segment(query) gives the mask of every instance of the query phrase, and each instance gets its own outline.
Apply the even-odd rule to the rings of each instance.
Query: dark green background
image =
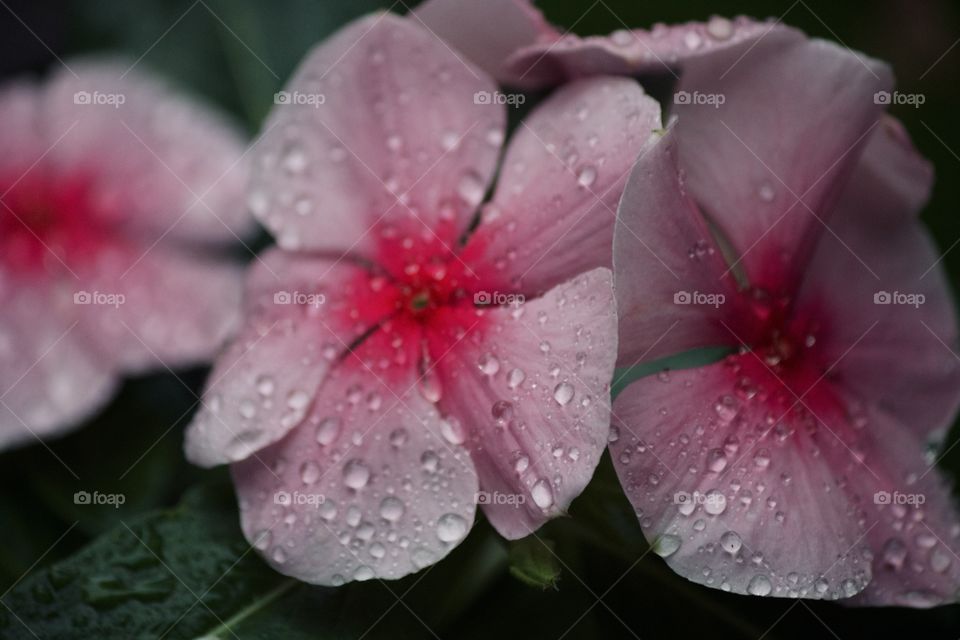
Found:
[[[8,608],[0,607],[0,638],[31,638],[18,616],[42,638],[192,638],[212,630],[253,601],[266,604],[233,628],[240,638],[442,637],[615,638],[874,638],[905,634],[918,638],[960,638],[960,606],[921,611],[894,609],[849,609],[835,604],[733,596],[696,586],[673,574],[658,557],[650,554],[606,458],[587,492],[573,504],[572,517],[548,524],[535,539],[507,545],[482,521],[462,546],[437,567],[397,582],[356,584],[337,590],[307,587],[274,574],[243,544],[226,472],[195,470],[182,459],[181,442],[206,374],[197,369],[130,380],[113,404],[72,436],[0,455],[0,591]],[[62,58],[93,52],[119,52],[227,108],[253,135],[283,83],[307,49],[352,18],[380,7],[405,12],[403,3],[319,0],[79,0],[72,2],[5,0],[0,8],[0,74],[42,72]],[[925,94],[924,106],[893,108],[937,169],[938,181],[924,218],[944,251],[960,238],[960,203],[959,46],[960,6],[945,1],[694,1],[682,2],[542,0],[539,4],[551,21],[585,35],[654,23],[704,19],[712,14],[770,16],[892,63],[903,92]],[[76,490],[125,493],[128,502],[120,509],[79,507],[72,502]],[[943,260],[955,289],[960,271],[959,248]],[[953,478],[960,470],[959,446],[940,465]]]

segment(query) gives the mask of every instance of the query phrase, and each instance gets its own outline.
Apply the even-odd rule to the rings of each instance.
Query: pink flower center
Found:
[[[23,175],[8,175],[0,177],[0,188],[4,194],[0,200],[0,262],[7,271],[22,274],[35,274],[42,271],[45,265],[63,263],[69,265],[76,265],[94,256],[107,235],[97,216],[90,197],[90,181],[80,176],[53,179],[38,168]]]

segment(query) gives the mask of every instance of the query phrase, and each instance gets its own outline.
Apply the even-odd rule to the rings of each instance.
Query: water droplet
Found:
[[[347,487],[358,490],[364,487],[370,479],[370,470],[361,460],[355,459],[351,459],[344,465],[343,478],[344,483]]]
[[[336,439],[339,434],[341,424],[339,419],[335,417],[327,417],[320,422],[316,430],[316,442],[322,446],[326,446],[330,444]]]
[[[380,508],[380,516],[391,522],[394,522],[400,519],[405,510],[405,504],[399,499],[392,496],[388,496],[381,501]]]
[[[500,370],[500,362],[496,357],[489,353],[484,355],[479,359],[478,364],[479,369],[484,375],[491,376],[495,375]]]
[[[321,471],[319,465],[312,461],[306,461],[301,467],[300,474],[301,472],[301,480],[306,484],[313,484],[321,477]]]
[[[597,172],[596,168],[590,165],[586,165],[577,170],[577,182],[581,187],[588,188],[596,181],[597,176]]]
[[[273,394],[275,387],[274,381],[272,377],[265,375],[261,375],[256,380],[256,387],[259,394],[265,397],[268,397]]]
[[[681,546],[681,539],[679,536],[672,534],[665,534],[659,537],[658,537],[653,546],[653,551],[658,555],[662,557],[667,557],[675,553]]]
[[[719,515],[723,513],[726,507],[727,501],[726,496],[718,490],[714,489],[707,492],[704,497],[704,511],[711,515]]]
[[[540,479],[531,487],[531,495],[535,504],[541,509],[545,510],[552,506],[554,502],[553,492],[548,482],[544,479]]]
[[[392,431],[389,437],[390,444],[395,448],[400,448],[405,445],[408,440],[409,435],[406,429],[401,427]]]
[[[566,405],[574,398],[574,388],[571,384],[564,382],[557,385],[554,389],[553,396],[556,402],[562,406]]]
[[[442,516],[438,519],[436,532],[438,537],[442,542],[451,543],[460,541],[467,534],[467,523],[465,519],[455,514],[449,513]]]
[[[719,41],[727,40],[732,37],[734,30],[732,22],[728,19],[720,16],[713,16],[708,22],[706,28],[708,34],[713,38]]]
[[[766,575],[760,574],[756,574],[750,581],[747,588],[748,593],[757,596],[768,596],[772,591],[772,583]]]
[[[742,548],[742,541],[739,535],[733,531],[727,531],[720,538],[721,547],[728,553],[735,554]]]
[[[508,373],[507,378],[507,383],[510,388],[513,389],[517,388],[523,382],[527,375],[519,368],[514,368]]]

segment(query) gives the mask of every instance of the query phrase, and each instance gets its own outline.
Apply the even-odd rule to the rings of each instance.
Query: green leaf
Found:
[[[509,549],[509,572],[516,578],[528,585],[542,589],[555,588],[561,574],[561,570],[557,557],[554,552],[554,543],[550,540],[543,539],[534,535],[512,542]]]
[[[192,638],[220,634],[232,618],[235,625],[273,602],[281,594],[299,585],[268,568],[247,545],[240,533],[226,482],[194,489],[178,507],[125,522],[73,556],[23,580],[3,599],[6,609],[0,609],[0,636],[7,638],[95,638]]]

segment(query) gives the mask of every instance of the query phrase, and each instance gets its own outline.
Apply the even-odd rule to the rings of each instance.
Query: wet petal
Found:
[[[686,170],[686,188],[705,213],[729,239],[751,284],[775,294],[790,294],[805,266],[814,242],[822,235],[843,180],[849,175],[883,108],[875,102],[874,94],[893,85],[887,66],[826,41],[765,38],[739,59],[727,55],[710,57],[710,64],[691,65],[682,76],[675,95],[691,96],[672,109],[679,118],[677,129],[680,165]],[[713,104],[695,96],[714,98]]]
[[[672,126],[653,147],[639,158],[628,181],[618,211],[613,253],[615,286],[620,327],[620,366],[628,366],[700,347],[725,345],[738,346],[733,332],[739,333],[737,310],[739,298],[732,275],[709,226],[697,206],[684,191],[676,163],[676,127]]]
[[[717,364],[644,378],[627,387],[614,402],[612,457],[621,481],[651,545],[676,572],[695,582],[741,594],[833,599],[852,596],[865,587],[871,574],[866,556],[865,528],[858,521],[855,504],[844,490],[848,479],[843,474],[855,459],[844,414],[824,387],[801,402],[750,353]]]
[[[161,234],[187,241],[234,241],[253,230],[253,220],[243,203],[248,170],[244,155],[245,141],[238,126],[214,110],[175,92],[164,82],[141,73],[130,61],[108,60],[81,60],[71,62],[71,71],[59,69],[43,89],[40,119],[47,139],[42,151],[49,148],[42,170],[68,175],[81,169],[92,181],[92,196],[101,215],[149,237],[151,242]]]
[[[465,228],[490,183],[503,137],[505,119],[503,106],[475,98],[478,93],[492,94],[496,87],[483,72],[458,59],[446,43],[414,21],[383,13],[372,15],[348,25],[312,52],[280,95],[284,98],[274,109],[254,153],[257,164],[249,203],[255,214],[275,234],[281,247],[322,249],[375,256],[381,232],[397,226],[403,232],[437,236],[451,245]]]
[[[558,32],[546,22],[540,11],[527,0],[486,0],[480,3],[473,0],[428,0],[415,8],[411,15],[431,31],[444,39],[466,58],[500,81],[508,81],[515,75],[508,72],[505,65],[508,58],[523,47],[531,46],[539,42],[552,42],[559,36]]]
[[[619,30],[607,36],[580,37],[566,33],[561,39],[523,48],[505,63],[509,72],[503,80],[509,84],[532,87],[554,84],[591,75],[623,75],[651,78],[660,76],[675,77],[683,73],[686,67],[722,55],[735,59],[762,39],[799,34],[779,23],[758,21],[741,16],[732,20],[716,16],[705,22],[693,22],[675,25],[656,24],[651,30]]]
[[[501,534],[513,540],[529,534],[549,519],[565,512],[589,481],[606,444],[609,425],[609,385],[616,353],[615,320],[609,271],[600,268],[580,276],[519,307],[490,310],[482,328],[446,349],[437,369],[444,388],[440,404],[449,422],[452,441],[465,440],[480,476],[481,501],[488,519]]]
[[[415,359],[419,346],[419,329],[414,325],[379,330],[338,365],[321,389],[306,420],[281,441],[232,468],[240,500],[243,532],[277,571],[314,584],[335,585],[354,580],[403,577],[441,559],[467,535],[474,521],[477,478],[467,451],[444,438],[441,414],[418,392]]]
[[[557,91],[520,126],[509,145],[492,204],[485,209],[484,218],[465,251],[465,257],[486,284],[505,290],[519,290],[530,296],[538,295],[586,270],[599,267],[610,267],[612,238],[617,204],[635,159],[657,141],[653,132],[660,127],[660,108],[632,79],[596,78],[570,84]]]
[[[188,430],[186,444],[187,456],[196,464],[208,466],[241,460],[281,438],[304,419],[316,393],[327,372],[353,342],[393,312],[395,291],[381,279],[369,277],[365,271],[347,264],[289,254],[275,250],[253,269],[248,290],[248,317],[243,328],[215,364],[203,397],[204,404]]]

